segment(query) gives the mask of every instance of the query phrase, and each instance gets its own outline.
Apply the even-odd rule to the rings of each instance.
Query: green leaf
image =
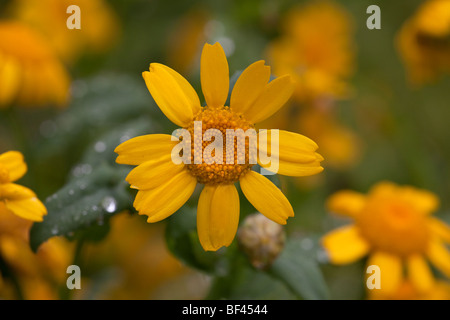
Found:
[[[186,264],[192,267],[210,273],[215,271],[217,261],[220,257],[220,252],[205,252],[198,239],[198,235],[196,229],[196,211],[193,209],[186,206],[175,213],[168,219],[166,231],[166,241],[169,249],[175,256]]]
[[[72,153],[83,148],[83,144],[112,129],[132,119],[141,119],[149,116],[158,109],[145,86],[144,82],[124,75],[109,75],[107,76],[97,76],[89,79],[75,80],[72,86],[72,100],[68,108],[53,119],[43,122],[40,127],[42,138],[35,144],[36,152],[40,158],[44,159],[57,154]],[[148,128],[153,128],[157,124],[153,124]],[[149,117],[145,118],[150,121]]]
[[[146,119],[139,119],[121,125],[105,133],[87,147],[79,163],[72,169],[66,185],[45,200],[48,213],[43,222],[34,224],[30,233],[30,243],[33,250],[37,250],[38,246],[51,237],[59,235],[72,236],[74,232],[100,224],[105,224],[110,216],[127,209],[131,209],[133,200],[128,184],[124,179],[132,167],[120,165],[115,163],[116,154],[114,152],[115,147],[122,142],[145,132],[150,124]],[[104,234],[107,228],[100,228],[100,234]],[[92,235],[96,232],[87,232]],[[98,238],[95,234],[93,238]]]
[[[104,164],[93,169],[92,173],[72,181],[68,183],[61,189],[48,198],[45,202],[48,211],[48,215],[44,217],[44,221],[40,223],[35,223],[30,232],[30,244],[32,249],[36,251],[41,244],[53,236],[64,235],[71,236],[76,230],[87,228],[94,224],[101,225],[105,223],[105,218],[129,208],[132,201],[130,193],[126,190],[126,186],[124,180],[125,173],[123,169],[113,167],[106,164]]]
[[[291,300],[297,298],[288,287],[280,280],[268,273],[254,268],[248,263],[247,258],[237,251],[228,256],[228,263],[233,265],[227,268],[226,272],[217,274],[214,280],[207,298],[209,299],[254,300],[252,299],[263,300]]]
[[[327,286],[318,264],[311,253],[306,252],[302,247],[302,243],[300,239],[292,240],[293,239],[287,241],[285,248],[277,259],[273,263],[269,271],[274,276],[282,281],[300,298],[311,300],[320,300],[329,299],[329,294]]]

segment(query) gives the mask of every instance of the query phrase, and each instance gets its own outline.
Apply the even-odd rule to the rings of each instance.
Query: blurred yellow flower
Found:
[[[353,72],[355,51],[352,41],[352,20],[349,14],[335,2],[329,1],[312,1],[303,5],[290,10],[284,21],[281,37],[272,42],[268,48],[268,54],[275,74],[290,74],[296,82],[294,97],[298,102],[312,101],[323,96],[334,98],[339,98],[347,96],[350,90],[347,81]]]
[[[414,15],[404,23],[396,38],[397,47],[406,67],[409,78],[412,84],[418,85],[435,80],[440,74],[450,73],[450,0],[428,0],[422,4]]]
[[[404,280],[396,291],[392,293],[386,293],[383,288],[375,290],[370,290],[368,294],[368,298],[372,300],[450,300],[450,283],[443,281],[435,281],[431,287],[427,290],[423,291],[419,290],[408,280]]]
[[[43,221],[43,216],[47,214],[47,210],[41,201],[38,199],[33,191],[23,186],[13,183],[15,181],[21,178],[26,173],[27,169],[23,156],[19,151],[8,151],[0,155],[0,206],[5,206],[10,211],[20,217],[33,221]]]
[[[108,283],[103,286],[108,289],[100,292],[97,298],[104,299],[141,299],[158,298],[158,294],[162,291],[168,283],[177,284],[179,290],[185,290],[183,281],[196,274],[173,257],[167,249],[164,236],[165,226],[159,224],[150,226],[142,224],[142,216],[134,215],[124,212],[113,217],[110,221],[111,230],[102,242],[85,244],[80,258],[86,261],[85,270],[97,269],[99,265],[116,269],[119,274]],[[87,280],[87,287],[82,289],[81,298],[89,295],[89,286],[94,285]],[[190,298],[197,294],[203,294],[200,283],[191,293]],[[177,297],[183,293],[176,292]]]
[[[27,299],[58,299],[58,286],[65,282],[66,276],[66,268],[70,264],[73,253],[73,247],[66,239],[59,237],[52,238],[41,246],[37,253],[33,253],[29,245],[29,231],[33,222],[22,218],[14,214],[2,203],[0,203],[0,258],[11,271],[17,281],[17,284],[20,288],[22,298]],[[6,277],[3,280],[3,287],[0,286],[0,298],[7,299],[17,299],[18,295],[12,282]]]
[[[285,224],[288,217],[294,216],[294,212],[288,200],[278,188],[267,178],[251,169],[252,165],[249,160],[249,144],[245,148],[245,155],[240,155],[241,159],[234,153],[236,145],[233,138],[231,149],[220,146],[225,164],[219,164],[213,159],[201,157],[201,163],[195,163],[196,152],[203,154],[209,144],[205,142],[196,148],[195,123],[202,122],[201,136],[208,129],[216,129],[224,138],[227,129],[244,131],[254,128],[254,123],[264,120],[280,109],[291,96],[294,86],[289,76],[283,76],[269,82],[270,74],[270,67],[264,65],[264,61],[257,61],[245,69],[237,81],[231,94],[230,106],[225,106],[229,91],[229,72],[227,60],[221,44],[217,43],[213,45],[205,44],[201,58],[201,85],[207,106],[201,107],[199,97],[188,81],[173,69],[157,63],[151,63],[149,72],[144,72],[143,76],[149,90],[159,107],[170,120],[194,135],[190,143],[192,164],[174,164],[171,158],[172,149],[179,143],[172,141],[173,135],[155,134],[137,137],[127,141],[118,146],[115,151],[119,154],[116,161],[123,164],[137,165],[126,178],[132,187],[139,190],[133,205],[140,214],[148,215],[148,222],[156,222],[166,218],[176,211],[189,199],[198,183],[205,185],[199,199],[197,211],[197,229],[200,241],[205,250],[216,250],[231,243],[237,231],[240,207],[239,196],[234,184],[239,181],[243,193],[258,211],[280,224]],[[316,143],[304,136],[286,131],[279,131],[279,173],[284,175],[301,176],[317,174],[323,170],[319,163],[324,159],[316,152],[318,147]],[[226,161],[227,150],[234,155],[234,161]],[[271,133],[269,129],[266,142],[270,142]],[[264,167],[268,165],[258,159],[259,164]],[[264,140],[260,130],[259,139]]]
[[[65,62],[73,62],[84,53],[102,53],[111,48],[120,36],[120,25],[119,20],[115,13],[106,1],[100,0],[42,0],[38,1],[20,0],[13,0],[10,9],[12,17],[27,24],[34,29],[42,34],[47,39],[51,46]],[[76,5],[80,8],[81,14],[81,29],[71,30],[67,28],[66,23],[70,15],[66,9],[71,5]]]
[[[321,146],[321,153],[327,160],[327,165],[334,168],[345,168],[352,164],[356,163],[360,159],[361,153],[361,148],[362,144],[356,133],[339,123],[334,114],[318,109],[312,109],[307,112],[302,112],[297,121],[297,126],[302,129],[305,135],[312,137]]]
[[[378,265],[381,271],[381,287],[385,294],[392,294],[398,290],[403,280],[403,266],[407,267],[407,278],[416,289],[422,292],[429,290],[435,281],[426,258],[446,276],[450,278],[450,253],[444,243],[450,243],[450,228],[438,219],[430,216],[432,212],[437,209],[439,201],[435,195],[427,191],[407,186],[399,186],[389,182],[381,182],[374,186],[367,195],[348,190],[339,191],[331,196],[327,202],[327,207],[331,212],[350,217],[356,222],[352,225],[345,226],[332,231],[322,238],[322,243],[328,254],[331,262],[338,265],[350,263],[370,253],[367,265]]]
[[[267,50],[269,60],[273,66],[274,74],[290,74],[296,82],[294,94],[289,106],[276,114],[264,124],[294,130],[300,128],[304,134],[310,137],[321,146],[321,153],[327,160],[327,165],[339,169],[346,168],[355,163],[359,159],[360,151],[362,145],[356,135],[339,122],[336,112],[336,100],[348,98],[352,90],[348,80],[355,70],[355,46],[353,42],[353,24],[352,17],[339,5],[332,1],[311,1],[299,6],[292,8],[285,17],[281,32],[281,36],[270,43]],[[299,182],[304,185],[304,180]]]
[[[69,88],[69,76],[64,67],[55,55],[44,39],[38,33],[24,25],[17,22],[7,21],[2,21],[0,25],[0,108],[4,108],[14,103],[23,106],[38,106],[50,104],[54,104],[58,106],[63,106],[67,103]]]

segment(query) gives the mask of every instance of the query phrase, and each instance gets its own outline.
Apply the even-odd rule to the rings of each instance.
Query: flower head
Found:
[[[400,186],[387,182],[382,182],[373,187],[367,196],[350,190],[339,191],[330,197],[327,203],[329,211],[351,217],[356,222],[352,225],[345,226],[331,232],[323,237],[322,242],[329,255],[330,261],[336,264],[345,264],[353,262],[370,253],[368,265],[378,265],[381,270],[381,287],[388,293],[392,293],[398,289],[403,277],[403,265],[407,265],[408,273],[408,278],[418,290],[428,290],[434,282],[426,257],[440,270],[450,278],[450,254],[443,243],[450,243],[450,228],[439,220],[430,216],[433,211],[437,209],[439,201],[435,195],[430,192],[407,186]]]
[[[78,58],[85,53],[102,53],[111,48],[115,43],[120,32],[120,28],[119,19],[107,1],[101,0],[79,0],[75,1],[67,0],[43,0],[39,1],[15,0],[11,4],[9,9],[13,18],[29,26],[44,36],[48,41],[52,48],[65,63],[72,63]],[[66,10],[72,5],[76,5],[80,8],[81,16],[81,29],[73,30],[67,28],[66,25],[69,15]]]
[[[316,1],[291,9],[285,19],[282,31],[282,36],[271,43],[268,49],[269,58],[277,73],[291,74],[295,80],[296,84],[294,98],[301,102],[312,101],[323,96],[334,98],[340,98],[348,95],[349,87],[347,80],[353,73],[354,65],[354,49],[351,38],[352,26],[350,15],[334,1]]]
[[[0,22],[0,108],[6,107],[13,103],[25,106],[37,106],[49,104],[54,104],[58,106],[63,106],[67,103],[69,88],[69,77],[63,65],[54,54],[46,41],[36,32],[23,24],[16,22]]]
[[[169,67],[153,62],[149,71],[143,73],[146,84],[155,101],[163,112],[172,122],[185,129],[184,133],[194,133],[194,139],[181,141],[188,145],[179,152],[189,161],[177,164],[172,161],[172,150],[181,142],[170,135],[156,134],[137,137],[123,143],[116,148],[118,163],[137,165],[126,178],[132,187],[139,190],[133,205],[140,214],[148,215],[148,222],[160,221],[174,213],[189,199],[198,183],[204,185],[197,208],[197,228],[201,244],[205,250],[216,250],[231,243],[236,233],[239,220],[239,196],[234,183],[238,181],[244,194],[257,210],[278,223],[285,224],[287,218],[295,214],[285,195],[268,179],[251,169],[251,151],[256,145],[250,138],[243,143],[244,150],[236,152],[238,143],[227,135],[228,131],[241,132],[255,128],[254,124],[267,118],[277,111],[291,96],[294,86],[289,76],[282,76],[269,82],[270,68],[261,61],[255,62],[242,72],[231,93],[230,106],[226,106],[229,89],[229,72],[227,59],[220,43],[212,45],[206,44],[203,49],[201,59],[201,84],[206,106],[201,106],[199,97],[187,80]],[[318,147],[313,141],[303,135],[279,130],[279,151],[261,142],[272,142],[272,131],[268,130],[257,134],[259,150],[278,157],[278,173],[293,176],[302,176],[316,174],[323,170],[319,162],[324,159],[315,151]],[[271,166],[258,156],[258,163],[269,170]],[[215,139],[203,139],[211,129]],[[219,140],[226,141],[225,146],[215,144]]]
[[[23,186],[13,183],[15,181],[21,178],[27,172],[27,167],[24,161],[23,156],[20,152],[14,151],[9,151],[0,155],[0,206],[4,206],[9,211],[22,218],[33,221],[43,221],[43,216],[47,214],[47,210],[40,200],[38,199],[33,191]]]
[[[421,84],[435,80],[441,74],[450,73],[450,0],[428,0],[420,6],[416,14],[406,21],[399,32],[396,41],[399,52],[405,64],[410,81],[414,84]]]

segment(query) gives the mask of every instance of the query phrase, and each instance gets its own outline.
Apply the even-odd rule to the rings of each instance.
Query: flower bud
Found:
[[[282,226],[259,213],[255,213],[247,216],[238,231],[238,238],[239,244],[242,249],[247,255],[252,265],[258,269],[264,269],[270,266],[271,264],[282,250],[285,242],[285,234]]]

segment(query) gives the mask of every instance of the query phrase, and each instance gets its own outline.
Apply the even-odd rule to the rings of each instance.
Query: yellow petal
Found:
[[[182,164],[176,165],[172,162],[170,153],[161,157],[150,160],[145,162],[141,164],[130,172],[126,178],[126,182],[127,180],[135,189],[143,190],[155,188],[161,185],[168,180],[169,180],[186,167]]]
[[[291,205],[288,200],[279,188],[276,187],[271,181],[255,171],[248,171],[240,180],[240,185],[244,194],[249,201],[257,210],[268,218],[280,224],[286,224],[287,219],[294,216],[294,212]]]
[[[215,251],[224,246],[229,246],[233,240],[237,231],[239,220],[239,195],[233,183],[227,185],[205,186],[199,198],[197,213],[197,227],[199,239],[202,246],[206,251]]]
[[[358,229],[353,225],[341,227],[328,233],[321,239],[322,245],[327,252],[331,263],[340,265],[354,262],[366,255],[369,251],[370,247],[366,240],[361,236]]]
[[[416,289],[422,292],[428,291],[432,287],[434,283],[434,277],[425,259],[420,255],[413,255],[407,259],[408,275],[409,279]]]
[[[192,87],[180,74],[166,66],[156,63],[151,63],[148,71],[142,73],[147,86],[153,98],[161,110],[169,120],[181,127],[185,127],[192,121],[194,114],[200,110],[200,103],[197,95]]]
[[[380,282],[381,290],[385,293],[389,295],[395,293],[399,289],[401,284],[403,280],[403,271],[402,260],[397,256],[382,252],[376,252],[371,254],[368,260],[367,265],[374,265],[380,267]]]
[[[13,200],[20,200],[32,198],[36,196],[34,192],[30,189],[20,185],[12,183],[7,183],[5,184],[0,184],[0,199]]]
[[[450,277],[450,255],[449,251],[446,247],[442,242],[442,241],[436,238],[430,239],[430,242],[427,251],[427,255],[432,264],[444,274],[448,277]]]
[[[319,163],[324,159],[316,151],[318,147],[316,143],[303,135],[283,130],[260,130],[258,134],[258,164],[267,170],[284,175],[291,176],[306,176],[316,174],[324,170]],[[272,162],[268,162],[260,157],[268,154],[271,158]],[[275,138],[278,131],[278,142]],[[274,161],[278,161],[278,165],[274,165]]]
[[[0,67],[0,109],[2,106],[6,106],[12,103],[16,96],[19,90],[21,81],[21,69],[20,65],[16,60],[12,59],[7,59],[3,56],[0,58],[5,59],[4,63]]]
[[[413,187],[407,186],[398,186],[397,193],[399,198],[414,205],[415,208],[420,212],[426,214],[430,214],[436,210],[439,205],[439,201],[438,197],[431,192]]]
[[[246,111],[262,93],[270,78],[270,67],[264,65],[265,61],[261,60],[252,64],[245,69],[239,77],[234,86],[233,89],[230,100],[230,107],[236,112],[245,113]]]
[[[206,43],[203,48],[201,58],[201,84],[206,103],[210,107],[219,107],[224,106],[228,96],[229,90],[229,71],[227,59],[224,51],[221,45],[217,42],[213,45],[211,45]]]
[[[366,196],[360,193],[354,191],[348,190],[343,190],[335,193],[329,197],[326,203],[327,209],[333,213],[339,214],[353,218],[357,217],[365,205],[366,201]]]
[[[24,158],[21,152],[15,151],[8,151],[0,155],[0,170],[2,167],[8,171],[9,179],[8,181],[11,182],[15,181],[19,179],[26,173],[27,169],[26,163],[24,162]]]
[[[277,111],[288,101],[292,94],[294,89],[294,84],[289,75],[283,76],[273,80],[267,84],[264,90],[256,100],[246,111],[244,115],[247,120],[253,123],[257,123],[266,119],[272,115]]]
[[[163,157],[171,154],[173,148],[177,145],[178,141],[171,141],[172,136],[165,134],[151,134],[149,135],[139,136],[126,141],[116,147],[115,152],[119,155],[116,159],[116,162],[121,164],[138,165],[146,161],[149,161],[153,159]]]
[[[5,204],[8,209],[18,216],[28,220],[37,221],[43,221],[43,216],[47,214],[47,209],[40,200],[35,197],[32,198],[17,200],[6,201]]]
[[[439,198],[429,191],[408,186],[400,186],[388,181],[383,181],[378,183],[370,190],[370,194],[379,197],[389,197],[395,194],[397,198],[405,202],[409,202],[411,204],[420,212],[424,214],[430,214],[438,208],[439,202]]]
[[[428,221],[431,231],[442,240],[447,243],[450,244],[450,226],[438,219],[433,217],[430,217]]]
[[[160,186],[153,189],[139,191],[134,202],[134,206],[140,215],[148,215],[148,222],[156,222],[166,218],[178,210],[187,201],[194,191],[197,181],[187,170],[183,170]]]

